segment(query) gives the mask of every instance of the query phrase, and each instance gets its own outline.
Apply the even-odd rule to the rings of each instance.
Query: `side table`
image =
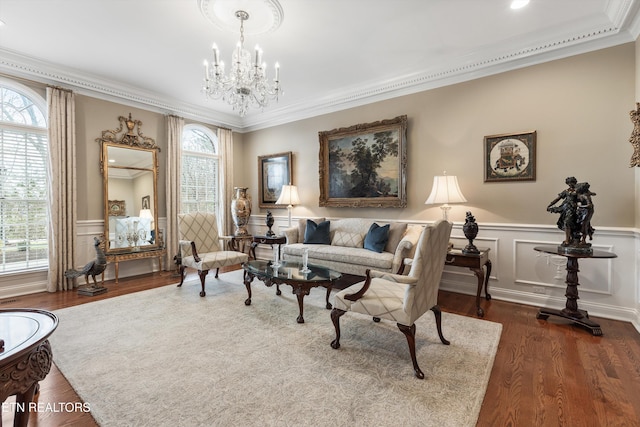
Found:
[[[278,251],[279,259],[281,259],[281,245],[286,244],[286,236],[282,235],[283,236],[272,236],[258,235],[253,237],[250,250],[250,254],[255,261],[256,257],[255,252],[255,248],[260,244],[269,244],[273,249],[273,245],[276,244],[278,245]]]
[[[541,308],[536,317],[539,319],[546,320],[551,315],[557,316],[571,320],[576,324],[586,328],[590,330],[594,336],[602,336],[602,331],[600,325],[589,318],[587,311],[578,309],[578,305],[577,301],[579,298],[577,285],[579,287],[578,274],[579,268],[578,263],[578,259],[583,258],[614,258],[618,256],[614,253],[604,251],[594,250],[590,253],[572,253],[559,250],[558,246],[536,246],[533,250],[550,254],[567,257],[566,291],[565,295],[567,299],[564,309],[560,310],[548,308]]]
[[[453,248],[448,251],[445,263],[444,265],[468,268],[473,271],[477,278],[477,287],[476,300],[477,314],[480,318],[484,316],[484,311],[480,305],[480,300],[482,288],[484,286],[486,300],[491,300],[491,296],[488,292],[488,283],[492,265],[489,259],[489,248],[479,248],[479,254],[465,253],[460,248]],[[486,274],[484,270],[486,268]]]
[[[162,259],[166,254],[166,248],[159,248],[161,249],[144,250],[125,252],[115,252],[106,254],[107,262],[113,262],[115,267],[115,283],[118,284],[119,276],[119,263],[126,261],[150,258],[158,258],[159,266],[159,271],[162,271]],[[104,271],[102,274],[102,280],[104,283]]]
[[[0,403],[4,402],[9,396],[16,395],[14,426],[27,426],[30,412],[30,406],[38,389],[38,383],[45,378],[49,372],[53,360],[51,347],[48,338],[58,326],[58,318],[54,314],[43,310],[25,309],[0,309],[0,340],[2,344],[0,351]]]

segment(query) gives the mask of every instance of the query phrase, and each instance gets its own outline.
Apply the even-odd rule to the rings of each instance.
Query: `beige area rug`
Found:
[[[429,312],[417,322],[417,357],[426,379],[415,379],[405,337],[392,322],[374,323],[370,318],[348,313],[341,318],[342,331],[341,348],[336,351],[329,346],[335,334],[329,311],[324,308],[325,288],[315,288],[305,299],[304,324],[295,323],[298,312],[297,301],[289,286],[282,286],[282,296],[275,295],[275,287],[268,288],[256,280],[252,286],[252,305],[245,307],[246,289],[242,282],[242,270],[220,275],[220,279],[207,278],[207,297],[199,298],[199,281],[186,282],[181,289],[173,285],[59,310],[60,325],[50,339],[56,364],[83,400],[90,405],[91,413],[102,426],[475,426],[492,367],[502,328],[500,324],[443,312],[443,331],[451,346],[442,345],[437,336],[433,314]]]

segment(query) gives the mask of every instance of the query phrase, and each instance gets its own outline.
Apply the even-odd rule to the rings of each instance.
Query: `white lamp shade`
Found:
[[[275,204],[296,205],[300,204],[300,199],[298,193],[297,187],[293,185],[283,185],[280,195]]]
[[[141,209],[139,215],[139,217],[144,218],[148,218],[152,220],[153,220],[153,217],[150,209]]]
[[[460,190],[456,176],[442,175],[444,176],[435,176],[431,193],[425,203],[426,204],[437,204],[441,203],[445,204],[452,203],[463,203],[467,201]]]
[[[141,209],[139,215],[140,218],[146,218],[150,219],[150,223],[152,228],[154,227],[154,219],[150,209]]]

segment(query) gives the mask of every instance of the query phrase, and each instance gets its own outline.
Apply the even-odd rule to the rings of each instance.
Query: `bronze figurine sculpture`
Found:
[[[558,246],[558,250],[567,253],[592,253],[591,244],[586,242],[587,236],[592,241],[594,230],[591,226],[591,221],[594,211],[594,207],[592,197],[597,194],[590,191],[590,184],[586,182],[578,183],[575,177],[567,177],[565,181],[568,187],[560,193],[555,199],[551,201],[547,207],[548,212],[561,214],[557,222],[558,228],[565,232],[565,240]],[[559,201],[563,201],[559,206],[555,206]]]

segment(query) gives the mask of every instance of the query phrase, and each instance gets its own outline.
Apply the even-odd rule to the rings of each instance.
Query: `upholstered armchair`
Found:
[[[376,322],[382,319],[394,321],[406,337],[416,377],[423,379],[424,375],[417,362],[415,344],[415,321],[427,311],[432,310],[435,316],[437,331],[442,343],[448,346],[448,342],[442,335],[441,312],[437,304],[439,284],[445,262],[452,225],[448,221],[440,220],[431,226],[425,227],[419,238],[409,274],[405,276],[367,269],[366,280],[348,287],[335,295],[334,304],[331,316],[336,332],[336,338],[330,345],[337,350],[340,346],[340,317],[348,311],[364,314],[373,317]]]
[[[182,214],[178,215],[179,251],[181,281],[178,287],[182,286],[185,275],[185,269],[188,267],[197,269],[200,278],[202,289],[200,293],[201,298],[205,296],[205,279],[210,269],[216,268],[215,278],[218,278],[219,268],[232,265],[248,262],[248,255],[242,252],[222,250],[220,244],[220,238],[218,233],[216,216],[211,213],[195,212],[197,213]]]

